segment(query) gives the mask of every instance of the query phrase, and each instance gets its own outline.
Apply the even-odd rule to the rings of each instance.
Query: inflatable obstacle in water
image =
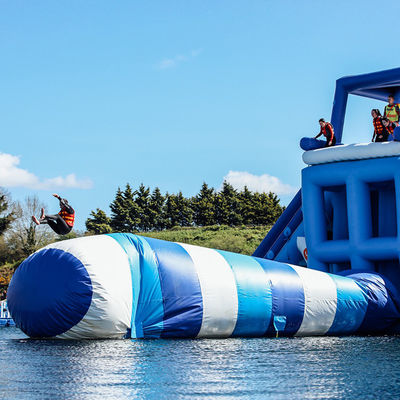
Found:
[[[17,270],[10,285],[8,295],[10,310],[17,325],[30,337],[87,338],[120,338],[129,336],[134,338],[185,337],[275,336],[278,332],[280,336],[366,333],[386,331],[399,316],[394,303],[395,289],[378,275],[365,273],[344,277],[273,261],[189,245],[168,242],[127,234],[112,234],[69,240],[50,245],[29,257]]]
[[[399,332],[400,246],[400,142],[335,146],[307,151],[302,158],[308,166],[302,170],[302,188],[251,257],[183,244],[171,243],[129,234],[115,234],[81,238],[52,244],[30,256],[15,272],[8,289],[8,307],[18,327],[32,337],[83,338],[115,338],[271,336],[368,334]],[[386,101],[388,94],[394,93],[396,102],[400,101],[400,68],[392,70],[338,79],[331,121],[335,129],[337,143],[341,142],[347,98],[350,93]]]

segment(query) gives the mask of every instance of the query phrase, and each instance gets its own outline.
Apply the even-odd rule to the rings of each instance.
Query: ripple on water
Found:
[[[87,341],[33,340],[26,338],[17,328],[0,328],[0,398],[11,399],[92,399],[103,398],[194,399],[198,398],[283,399],[369,399],[400,398],[400,337],[324,337],[283,339],[160,340],[99,340]]]

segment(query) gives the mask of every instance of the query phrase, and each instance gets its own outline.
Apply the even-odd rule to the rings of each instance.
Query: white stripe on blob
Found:
[[[290,265],[299,275],[303,284],[305,300],[305,307],[303,320],[301,325],[295,336],[316,335],[324,335],[331,327],[335,317],[337,306],[337,291],[335,283],[332,279],[329,274],[322,272],[302,267]]]
[[[198,276],[203,300],[203,315],[201,328],[197,337],[229,337],[232,333],[236,325],[238,312],[238,297],[236,283],[233,272],[230,266],[221,254],[214,250],[186,244],[179,243],[188,253],[192,259]]]
[[[86,314],[80,322],[65,333],[57,336],[58,338],[71,339],[98,338],[123,338],[131,324],[132,302],[132,287],[130,267],[127,255],[117,241],[107,235],[99,235],[68,240],[49,245],[45,248],[54,248],[62,250],[71,254],[80,260],[85,267],[92,282],[93,293],[91,304]]]

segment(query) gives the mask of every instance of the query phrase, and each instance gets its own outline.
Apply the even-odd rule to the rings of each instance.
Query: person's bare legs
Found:
[[[35,217],[37,216],[32,216],[32,220],[36,225],[40,225],[40,221]]]
[[[41,210],[41,214],[40,218],[42,221],[45,217],[45,211],[43,207]]]

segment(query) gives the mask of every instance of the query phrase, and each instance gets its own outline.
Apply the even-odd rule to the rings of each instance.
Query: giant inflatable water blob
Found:
[[[384,332],[397,320],[398,314],[394,301],[396,293],[385,279],[376,274],[360,274],[344,277],[273,261],[185,244],[174,243],[123,233],[74,239],[52,244],[35,253],[22,263],[13,276],[8,293],[9,308],[18,327],[31,337],[51,337],[71,339],[94,338],[152,338],[241,337],[323,335]]]

